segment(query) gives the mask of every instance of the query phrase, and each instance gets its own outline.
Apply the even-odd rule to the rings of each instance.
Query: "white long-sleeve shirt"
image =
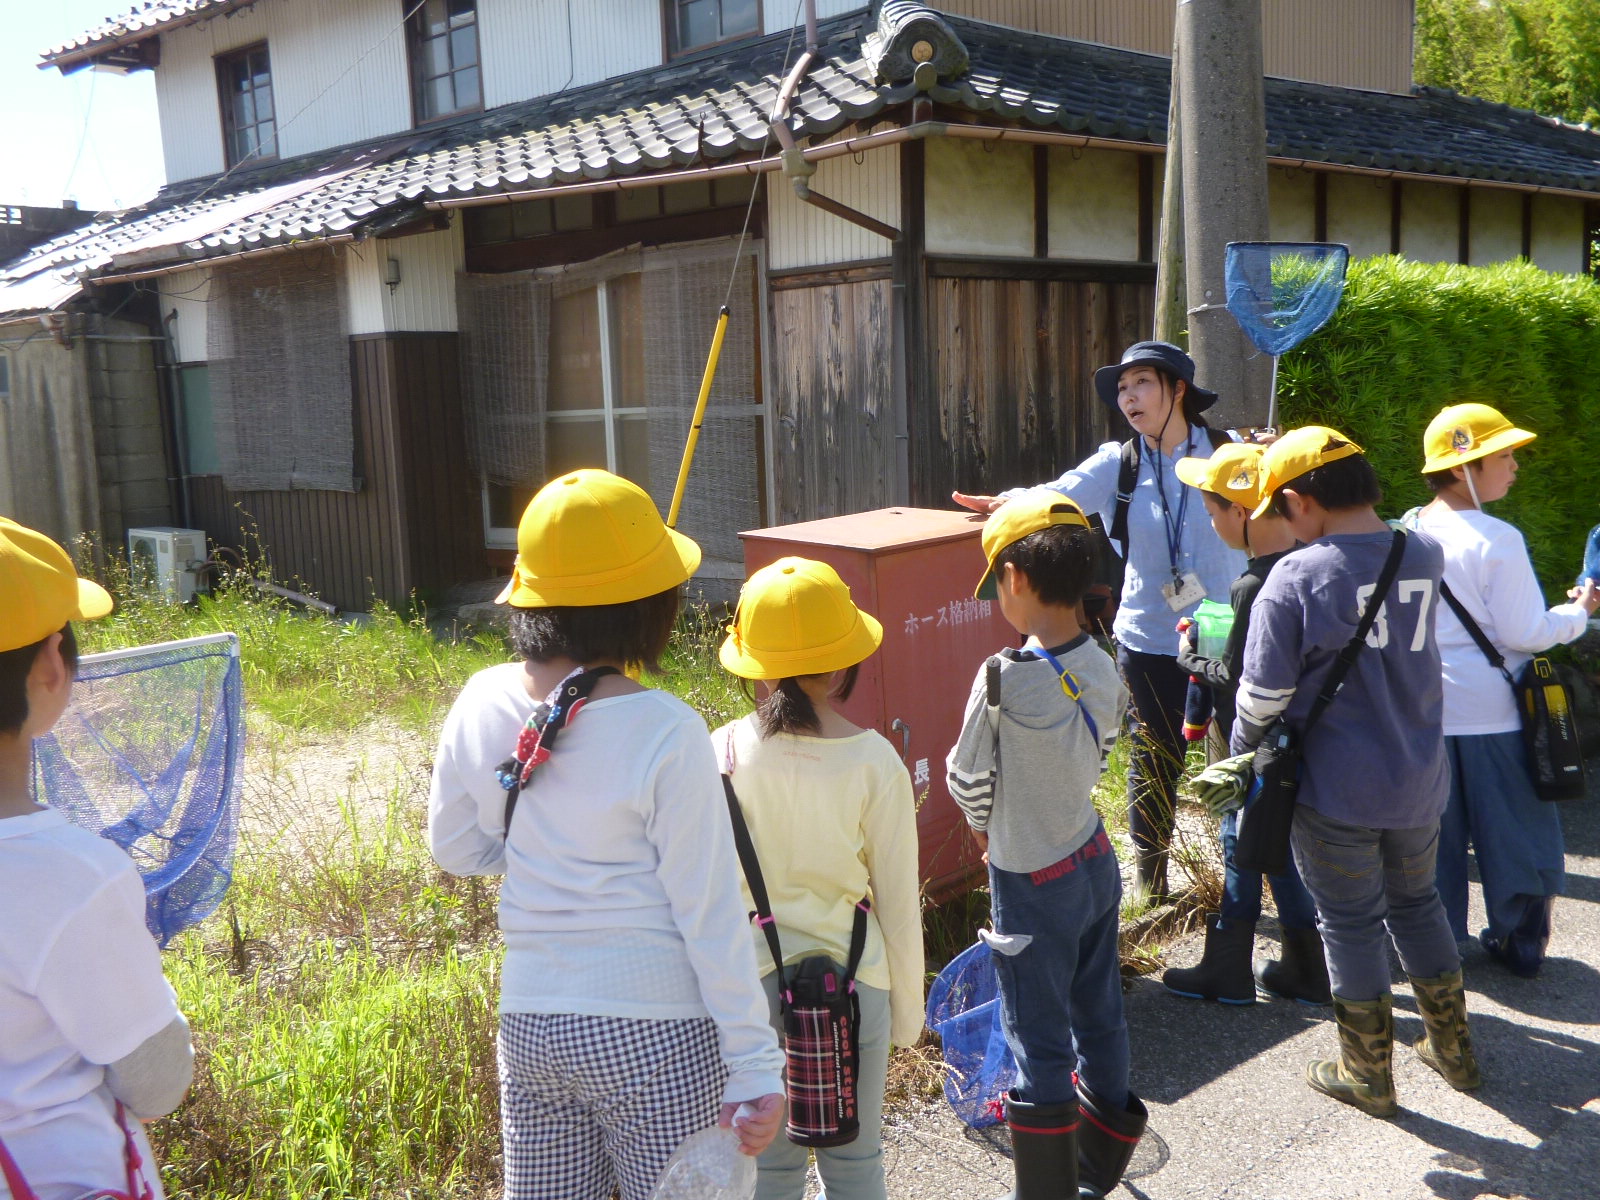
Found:
[[[1520,531],[1508,523],[1477,510],[1456,511],[1433,505],[1419,512],[1416,526],[1440,543],[1445,553],[1444,582],[1503,656],[1513,676],[1537,652],[1574,640],[1585,630],[1588,614],[1576,602],[1547,607]],[[1442,663],[1444,690],[1444,732],[1449,736],[1489,734],[1515,731],[1522,727],[1512,691],[1446,604],[1439,603],[1437,638]]]
[[[654,690],[588,701],[566,728],[519,798],[509,838],[503,842],[505,794],[495,775],[535,706],[521,663],[482,670],[469,680],[447,718],[436,755],[429,807],[429,840],[433,857],[444,870],[460,875],[503,873],[499,917],[507,948],[502,974],[500,1012],[585,1013],[639,1019],[714,1018],[722,1057],[730,1073],[723,1101],[733,1102],[781,1091],[782,1056],[768,1020],[739,886],[739,872],[720,779],[705,724],[693,710],[669,694]]]
[[[762,739],[753,715],[719,728],[711,737],[718,761],[732,767],[732,778],[761,868],[786,964],[819,952],[846,962],[857,901],[870,891],[873,906],[867,922],[867,940],[856,977],[861,983],[890,992],[891,1041],[902,1046],[914,1045],[924,1025],[924,961],[920,906],[917,829],[910,775],[890,744],[871,729],[843,739],[779,733]],[[775,969],[764,936],[752,926],[752,939],[763,976]]]

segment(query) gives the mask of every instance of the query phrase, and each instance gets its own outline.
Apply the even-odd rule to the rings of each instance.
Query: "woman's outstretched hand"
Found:
[[[991,513],[1003,504],[1004,500],[998,497],[986,495],[971,495],[956,491],[952,493],[952,498],[956,504],[980,513]]]
[[[758,1156],[771,1143],[778,1132],[784,1113],[784,1096],[780,1093],[771,1093],[741,1104],[722,1104],[718,1120],[718,1126],[733,1129],[740,1137],[741,1152],[750,1156]]]

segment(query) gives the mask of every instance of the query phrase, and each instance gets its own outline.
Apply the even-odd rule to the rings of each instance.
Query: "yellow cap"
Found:
[[[700,548],[690,539],[666,527],[650,496],[631,482],[601,469],[580,469],[549,482],[530,500],[518,527],[518,555],[511,580],[495,601],[518,607],[583,607],[630,602],[661,593],[688,581],[701,560]]]
[[[719,652],[720,663],[734,675],[751,679],[775,679],[827,673],[857,664],[872,654],[882,642],[882,624],[854,605],[848,588],[831,565],[800,557],[786,557],[756,571],[744,584],[735,616]]]
[[[79,577],[68,555],[56,542],[9,519],[0,516],[0,653],[29,646],[62,629],[70,620],[103,618],[113,610],[113,600],[102,586]]]
[[[1535,439],[1536,434],[1514,427],[1506,417],[1493,407],[1477,403],[1464,403],[1444,408],[1429,424],[1422,439],[1426,461],[1421,471],[1426,474],[1445,470],[1505,450],[1523,446]]]
[[[1261,460],[1260,499],[1252,514],[1255,518],[1265,515],[1274,493],[1280,488],[1316,468],[1362,453],[1362,448],[1331,428],[1322,426],[1305,426],[1287,432],[1266,448]]]
[[[1005,503],[989,515],[983,527],[981,541],[988,565],[974,592],[976,598],[993,599],[997,595],[994,574],[995,559],[1006,547],[1034,532],[1056,525],[1090,527],[1089,521],[1076,503],[1049,489],[1034,489]]]
[[[1257,443],[1231,442],[1214,450],[1208,458],[1186,457],[1178,460],[1174,467],[1177,477],[1187,485],[1219,495],[1248,509],[1254,509],[1260,500],[1261,461],[1265,448]]]

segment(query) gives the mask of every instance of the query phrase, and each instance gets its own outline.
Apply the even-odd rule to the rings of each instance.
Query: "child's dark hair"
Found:
[[[1025,576],[1041,603],[1068,607],[1078,604],[1094,580],[1102,537],[1095,529],[1074,525],[1052,525],[1028,534],[1002,549],[995,557],[994,569],[997,573],[1009,562]]]
[[[1423,478],[1432,491],[1436,493],[1459,481],[1450,468],[1438,471],[1425,473]]]
[[[513,608],[510,619],[511,645],[524,661],[540,663],[564,656],[582,664],[610,660],[639,665],[650,672],[660,672],[660,659],[668,645],[679,612],[681,588],[675,587],[642,599],[611,605]]]
[[[10,735],[19,732],[28,715],[27,680],[38,654],[49,637],[25,646],[0,653],[0,734]],[[69,670],[76,675],[79,652],[74,632],[69,622],[61,631],[60,653]]]
[[[1288,518],[1288,512],[1283,496],[1284,488],[1292,489],[1298,494],[1314,500],[1324,508],[1333,511],[1378,505],[1382,499],[1381,485],[1370,463],[1364,455],[1355,454],[1315,468],[1293,479],[1274,491],[1269,512],[1279,517]]]
[[[756,703],[760,736],[766,738],[778,733],[820,733],[820,721],[811,700],[800,685],[800,679],[814,676],[782,678],[775,683],[768,695]],[[829,695],[841,700],[848,699],[857,681],[859,668],[858,663],[845,669],[839,683]],[[741,682],[745,693],[754,701],[749,679]]]

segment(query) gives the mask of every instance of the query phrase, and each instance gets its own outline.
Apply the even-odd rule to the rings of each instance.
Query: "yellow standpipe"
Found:
[[[669,528],[676,528],[682,500],[725,336],[729,315],[728,306],[721,306],[699,392],[666,523]]]

